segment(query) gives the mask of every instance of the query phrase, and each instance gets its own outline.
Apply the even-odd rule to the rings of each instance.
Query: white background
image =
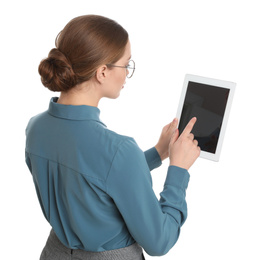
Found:
[[[101,112],[101,120],[112,130],[135,138],[140,147],[145,150],[155,145],[159,138],[162,128],[175,117],[184,77],[187,73],[237,82],[237,86],[220,160],[217,164],[200,158],[190,170],[191,178],[187,192],[188,218],[182,229],[179,240],[169,253],[160,259],[247,259],[260,259],[260,176],[259,163],[260,157],[259,122],[260,15],[260,8],[257,1],[222,0],[214,1],[189,0],[175,1],[130,0],[126,1],[48,1],[9,1],[1,6],[0,16],[1,22],[1,53],[0,57],[1,71],[1,187],[1,259],[38,259],[51,228],[44,218],[38,203],[31,176],[24,162],[25,128],[30,117],[47,109],[50,97],[60,94],[50,92],[41,85],[38,73],[38,64],[54,46],[55,37],[70,19],[83,14],[100,14],[118,21],[129,33],[132,46],[132,56],[136,63],[136,69],[134,77],[128,81],[117,100],[102,99],[99,105]],[[162,166],[152,172],[154,189],[158,197],[162,188],[170,160],[165,160]],[[150,256],[146,255],[146,259],[158,259]]]

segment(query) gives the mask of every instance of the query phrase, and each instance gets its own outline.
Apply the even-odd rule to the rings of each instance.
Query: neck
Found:
[[[85,82],[77,86],[66,92],[61,92],[60,96],[57,102],[58,103],[66,105],[85,105],[97,107],[101,98],[101,97],[98,92],[96,87],[92,85],[88,84],[85,84],[88,82]]]

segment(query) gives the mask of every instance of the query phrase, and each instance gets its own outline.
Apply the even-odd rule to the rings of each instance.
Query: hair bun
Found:
[[[42,60],[38,68],[38,71],[41,77],[41,80],[44,86],[48,88],[49,90],[54,91],[66,91],[74,87],[77,83],[77,78],[74,72],[70,63],[66,57],[61,51],[56,48],[53,48],[49,53],[49,54],[47,58]]]

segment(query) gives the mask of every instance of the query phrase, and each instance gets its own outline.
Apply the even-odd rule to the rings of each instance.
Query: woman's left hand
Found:
[[[155,147],[160,156],[162,161],[167,158],[169,157],[169,144],[172,136],[177,127],[178,123],[178,119],[176,117],[172,122],[163,127],[163,129],[160,137],[158,142]]]

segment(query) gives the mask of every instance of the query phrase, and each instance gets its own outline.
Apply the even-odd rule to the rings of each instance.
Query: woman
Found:
[[[177,128],[177,119],[165,126],[156,146],[144,152],[139,147],[133,138],[121,135],[109,130],[101,120],[98,105],[101,98],[106,97],[114,99],[118,97],[127,77],[132,77],[135,68],[131,56],[131,48],[127,32],[118,23],[105,17],[93,15],[86,15],[75,18],[68,23],[56,39],[56,48],[52,49],[47,58],[40,62],[39,71],[43,85],[53,91],[61,91],[60,98],[54,97],[50,101],[48,110],[34,117],[29,121],[26,131],[26,162],[32,174],[38,198],[45,217],[52,227],[50,235],[39,259],[107,259],[133,260],[144,259],[142,248],[150,255],[165,255],[177,241],[180,229],[187,217],[185,194],[189,179],[188,170],[200,154],[198,143],[190,132],[197,118],[193,118],[180,136]],[[159,202],[153,192],[150,171],[160,166],[163,160],[169,157],[170,162],[164,188]]]

